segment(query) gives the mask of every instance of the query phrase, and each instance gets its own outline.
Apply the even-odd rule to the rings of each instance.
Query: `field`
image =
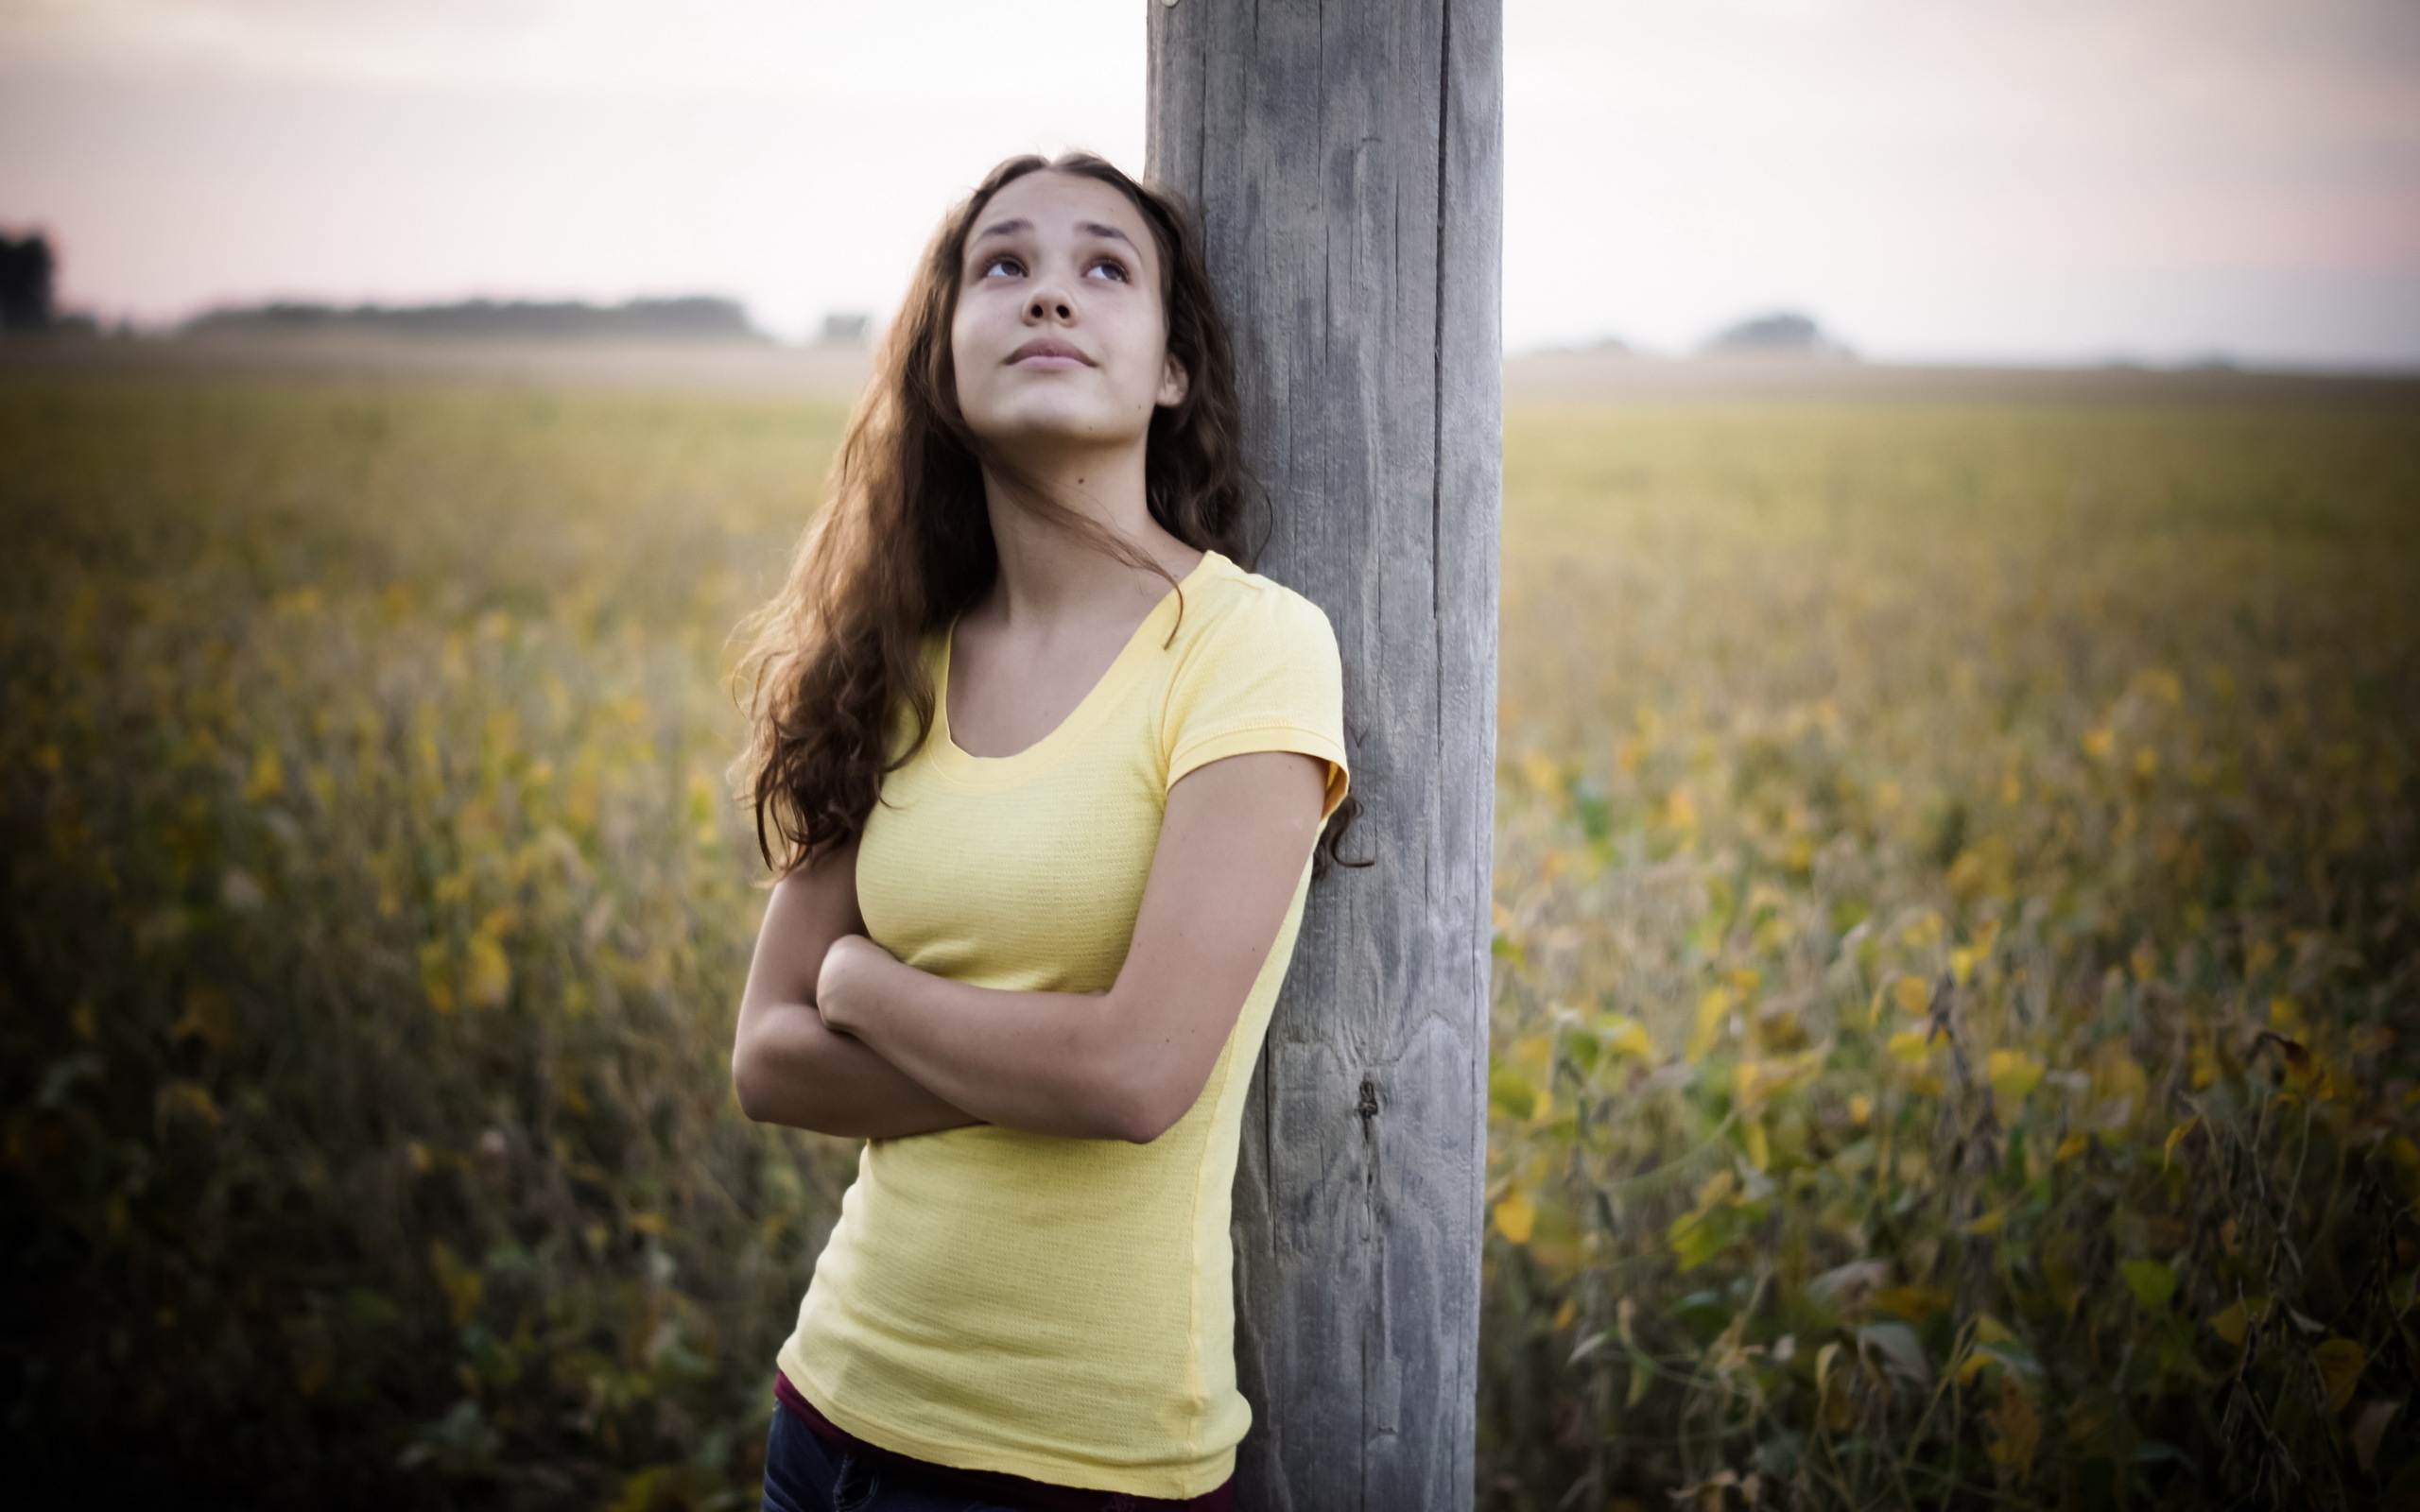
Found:
[[[2412,1504],[2420,1483],[2407,1409],[2420,1365],[2420,420],[2383,406],[1708,404],[1520,407],[1508,419],[1495,1009],[1479,1497],[1486,1507]],[[775,581],[839,430],[829,402],[385,385],[15,379],[0,386],[0,797],[6,1411],[24,1485],[112,1498],[143,1486],[260,1505],[751,1505],[773,1353],[852,1166],[844,1146],[741,1121],[726,1089],[731,1014],[760,906],[752,840],[721,777],[740,724],[724,681],[730,627]]]

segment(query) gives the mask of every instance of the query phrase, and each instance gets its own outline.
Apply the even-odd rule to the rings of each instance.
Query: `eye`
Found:
[[[1088,276],[1104,276],[1116,282],[1131,282],[1131,276],[1124,265],[1114,258],[1103,257],[1093,264],[1087,270]]]
[[[999,271],[1010,277],[1020,276],[1026,271],[1020,260],[1011,254],[997,253],[986,257],[978,266],[977,279],[990,278]]]

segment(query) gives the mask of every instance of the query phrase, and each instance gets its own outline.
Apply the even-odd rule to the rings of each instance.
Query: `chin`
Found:
[[[1095,444],[1119,438],[1127,427],[1118,423],[1121,417],[1101,414],[1096,406],[1048,404],[1013,404],[979,420],[970,414],[968,422],[977,436],[995,444],[1011,447]]]

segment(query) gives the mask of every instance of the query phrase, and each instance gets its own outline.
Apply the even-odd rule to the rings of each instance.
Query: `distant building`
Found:
[[[816,341],[819,346],[861,346],[867,343],[871,331],[871,317],[861,313],[834,312],[824,315]]]
[[[1782,311],[1751,318],[1729,327],[1708,339],[1700,350],[1709,355],[1785,355],[1840,359],[1854,356],[1848,348],[1824,333],[1814,319],[1799,312]]]

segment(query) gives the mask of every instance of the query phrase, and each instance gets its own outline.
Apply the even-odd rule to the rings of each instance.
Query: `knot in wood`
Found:
[[[1357,1113],[1365,1123],[1374,1118],[1380,1109],[1374,1082],[1366,1076],[1360,1082]]]

